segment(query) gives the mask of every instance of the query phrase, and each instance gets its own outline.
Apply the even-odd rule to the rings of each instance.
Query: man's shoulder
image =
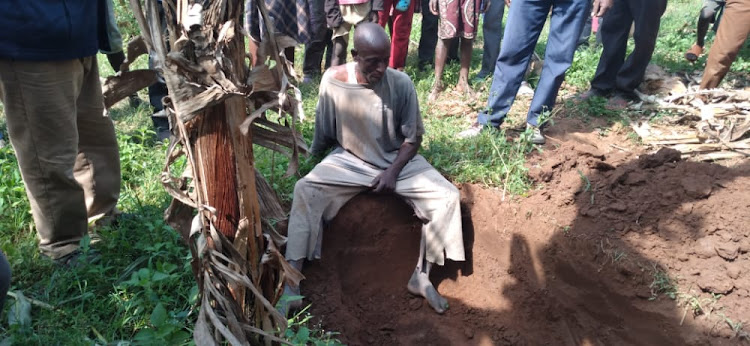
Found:
[[[325,72],[322,80],[332,79],[337,80],[345,83],[348,79],[348,72],[345,63],[344,65],[334,66],[331,67]]]

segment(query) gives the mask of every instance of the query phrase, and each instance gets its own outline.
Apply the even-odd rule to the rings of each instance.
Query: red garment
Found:
[[[408,51],[409,41],[415,4],[421,0],[411,0],[408,9],[402,12],[395,9],[395,5],[400,0],[383,0],[384,10],[378,12],[379,20],[379,24],[385,28],[388,23],[390,26],[391,40],[391,54],[389,64],[390,68],[403,68],[405,65]]]

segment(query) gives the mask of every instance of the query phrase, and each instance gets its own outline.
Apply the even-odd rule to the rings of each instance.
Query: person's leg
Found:
[[[490,3],[490,6],[484,14],[482,27],[483,31],[483,52],[481,68],[476,78],[482,80],[486,78],[493,73],[496,61],[500,50],[500,46],[502,39],[503,30],[502,22],[505,6],[502,1],[495,1]]]
[[[327,157],[324,161],[313,168],[313,170],[295,184],[292,206],[289,216],[288,234],[285,258],[295,269],[301,271],[305,259],[311,260],[321,257],[322,241],[322,231],[324,223],[331,220],[348,201],[359,193],[369,188],[369,184],[379,172],[368,167],[356,172],[345,165],[334,165],[329,163],[331,157]],[[279,310],[285,314],[291,309],[301,308],[301,301],[282,303]],[[295,287],[285,285],[284,294],[288,296],[299,296],[301,292],[299,286]],[[353,165],[362,165],[355,161]]]
[[[81,59],[52,62],[32,62],[0,60],[0,98],[3,104],[11,142],[15,150],[40,241],[40,249],[43,254],[53,259],[61,258],[77,250],[81,239],[87,232],[87,213],[84,191],[75,178],[74,174],[79,138],[76,120],[77,113],[76,104],[84,79],[84,69]]]
[[[84,65],[83,83],[76,104],[77,113],[78,153],[74,168],[74,176],[83,189],[89,222],[113,212],[119,198],[121,178],[119,151],[114,126],[111,119],[104,115],[102,93],[96,56],[83,59]]]
[[[390,67],[401,70],[405,67],[407,56],[413,16],[415,5],[417,0],[411,0],[408,9],[402,12],[395,9],[393,9],[392,23],[392,31],[391,54],[389,63]]]
[[[333,43],[333,53],[331,61],[331,66],[337,66],[342,65],[346,63],[347,51],[348,43],[347,36],[339,36],[332,39]]]
[[[459,19],[461,33],[460,34],[460,65],[459,78],[456,89],[459,92],[466,94],[471,94],[471,89],[468,83],[468,76],[472,55],[474,38],[477,36],[480,0],[461,0],[460,16]]]
[[[460,51],[461,55],[460,62],[459,81],[458,79],[456,90],[461,93],[471,93],[471,89],[468,83],[468,78],[469,70],[471,63],[472,54],[473,48],[473,44],[474,40],[462,37],[460,41]]]
[[[737,0],[728,0],[725,7],[720,26],[713,44],[710,51],[700,86],[701,89],[710,89],[718,87],[732,65],[750,33],[750,5],[747,1]]]
[[[11,279],[11,269],[9,264],[5,256],[0,249],[0,313],[4,312],[3,311],[4,305],[7,293],[10,287]]]
[[[435,51],[434,73],[435,77],[434,83],[430,94],[428,97],[428,101],[432,101],[436,100],[440,93],[443,91],[444,87],[442,80],[442,76],[448,55],[448,47],[452,44],[453,39],[440,39],[437,44]]]
[[[321,64],[323,59],[323,55],[327,44],[326,37],[327,32],[324,7],[324,0],[309,0],[310,10],[310,16],[311,41],[305,45],[303,63],[303,82],[321,74]]]
[[[587,15],[584,23],[583,28],[576,44],[578,50],[579,49],[588,47],[588,43],[591,35],[592,29],[592,22],[594,19],[590,12],[592,12],[593,2],[590,0],[587,7],[586,11]]]
[[[704,0],[704,4],[699,16],[697,27],[697,33],[696,44],[701,47],[705,47],[705,37],[708,31],[710,24],[714,22],[717,12],[721,6],[717,0]]]
[[[560,87],[565,77],[565,73],[572,63],[577,45],[577,41],[587,15],[588,0],[559,0],[554,3],[550,20],[550,28],[542,71],[527,117],[527,123],[535,127],[539,126],[539,117],[543,112],[552,110]]]
[[[415,214],[424,222],[418,260],[415,270],[407,285],[408,290],[413,294],[423,296],[437,313],[443,313],[448,307],[447,302],[436,290],[429,279],[429,273],[433,264],[443,265],[446,258],[456,261],[461,261],[465,260],[460,210],[460,194],[457,188],[433,168],[406,179],[399,180],[395,193],[402,197],[413,206]]]
[[[627,1],[614,1],[612,6],[604,16],[604,19],[599,27],[599,33],[601,34],[603,49],[595,74],[591,82],[591,89],[600,95],[605,95],[613,90],[616,86],[615,80],[618,72],[624,62],[626,51],[630,27],[633,20]]]
[[[630,12],[633,16],[635,21],[635,29],[633,37],[635,45],[634,49],[624,62],[617,74],[616,81],[616,91],[619,96],[627,100],[632,100],[638,98],[634,91],[640,84],[643,80],[646,69],[651,59],[655,47],[660,25],[660,19],[666,8],[667,4],[667,0],[633,0],[629,1],[630,7]]]
[[[421,31],[420,39],[418,49],[418,66],[420,70],[424,69],[427,65],[433,64],[435,57],[435,52],[438,40],[437,36],[438,16],[432,13],[429,8],[429,0],[421,0],[421,9],[422,14]]]
[[[510,7],[500,52],[495,66],[492,85],[489,92],[487,110],[480,112],[478,116],[478,123],[483,126],[499,127],[512,104],[528,67],[530,59],[549,12],[552,5],[552,0],[514,0]]]

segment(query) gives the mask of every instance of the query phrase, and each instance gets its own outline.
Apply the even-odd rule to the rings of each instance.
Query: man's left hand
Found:
[[[594,0],[592,11],[591,15],[593,16],[591,17],[602,17],[613,5],[613,0]]]
[[[391,169],[387,169],[374,178],[371,184],[371,187],[375,193],[391,193],[395,191],[396,185],[397,176]]]

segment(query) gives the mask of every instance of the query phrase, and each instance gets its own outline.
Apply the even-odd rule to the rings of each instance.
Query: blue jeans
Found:
[[[513,0],[510,7],[500,53],[496,63],[488,101],[488,109],[479,113],[478,118],[479,124],[496,127],[500,125],[511,107],[529,64],[532,54],[551,8],[550,29],[542,72],[527,117],[527,123],[537,127],[539,117],[542,112],[552,110],[558,91],[564,79],[566,70],[571,66],[578,38],[582,30],[584,21],[587,16],[588,0]]]
[[[493,73],[494,69],[500,50],[500,46],[503,35],[503,28],[502,23],[505,6],[503,0],[495,0],[490,3],[490,7],[483,15],[483,22],[482,26],[484,43],[483,46],[483,54],[481,68],[477,76],[479,78],[483,78]]]

